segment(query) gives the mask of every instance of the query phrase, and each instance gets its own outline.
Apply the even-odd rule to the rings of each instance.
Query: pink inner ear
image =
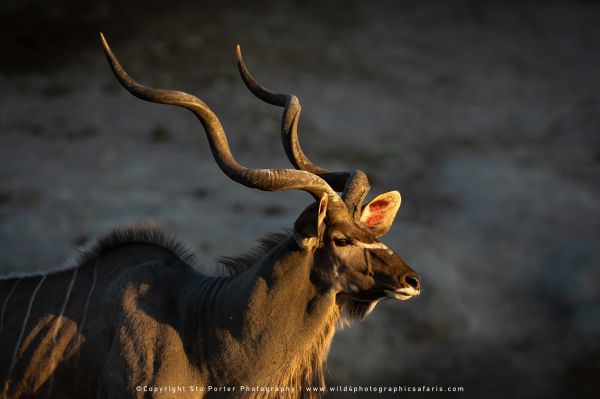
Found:
[[[389,201],[384,199],[381,199],[379,200],[369,204],[369,208],[371,212],[378,211],[388,207],[389,205]]]
[[[383,218],[383,214],[381,213],[373,213],[375,214],[371,214],[366,221],[366,224],[369,226],[373,226],[380,222]]]

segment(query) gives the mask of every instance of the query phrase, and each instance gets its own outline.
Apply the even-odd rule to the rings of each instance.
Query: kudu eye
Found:
[[[350,238],[344,237],[337,237],[332,239],[335,245],[339,247],[343,247],[348,246],[352,244],[352,240]]]

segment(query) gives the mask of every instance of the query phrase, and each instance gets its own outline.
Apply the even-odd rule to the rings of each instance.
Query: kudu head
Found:
[[[292,190],[303,190],[311,194],[316,201],[304,210],[294,225],[294,237],[299,249],[313,253],[315,259],[314,276],[317,284],[322,283],[335,287],[339,306],[347,310],[348,315],[354,319],[363,319],[380,300],[387,298],[405,300],[420,294],[420,281],[418,275],[395,253],[378,240],[390,229],[401,202],[400,194],[395,190],[378,196],[366,205],[362,204],[370,188],[367,176],[362,171],[340,172],[330,172],[313,164],[303,152],[298,141],[297,129],[301,106],[296,96],[276,93],[260,85],[252,76],[244,64],[239,45],[236,49],[238,67],[243,80],[250,91],[265,102],[284,108],[281,130],[281,135],[285,152],[295,169],[251,169],[238,164],[231,153],[225,133],[216,115],[203,101],[185,92],[149,88],[138,83],[130,77],[120,64],[101,33],[102,44],[109,63],[119,82],[133,95],[144,100],[183,107],[193,112],[204,126],[214,158],[224,173],[235,181],[249,187],[267,191]]]

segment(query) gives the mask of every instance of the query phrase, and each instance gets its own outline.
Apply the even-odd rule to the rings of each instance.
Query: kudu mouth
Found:
[[[404,287],[394,290],[384,290],[387,298],[399,300],[407,300],[420,294],[420,289],[416,289],[412,287]]]
[[[420,285],[416,287],[410,286],[404,286],[400,287],[387,283],[382,285],[378,285],[372,289],[360,292],[356,291],[353,292],[354,295],[347,293],[346,295],[350,296],[354,301],[363,302],[370,302],[384,299],[407,300],[420,295],[421,289]]]
[[[413,297],[420,295],[421,289],[421,285],[419,276],[415,272],[411,272],[403,275],[396,284],[390,285],[382,288],[386,298],[400,300],[407,300]]]

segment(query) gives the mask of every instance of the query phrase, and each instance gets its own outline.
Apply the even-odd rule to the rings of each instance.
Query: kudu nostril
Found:
[[[404,282],[411,287],[417,290],[421,289],[420,288],[420,281],[418,276],[414,274],[410,274],[412,275],[406,275],[404,279]]]

